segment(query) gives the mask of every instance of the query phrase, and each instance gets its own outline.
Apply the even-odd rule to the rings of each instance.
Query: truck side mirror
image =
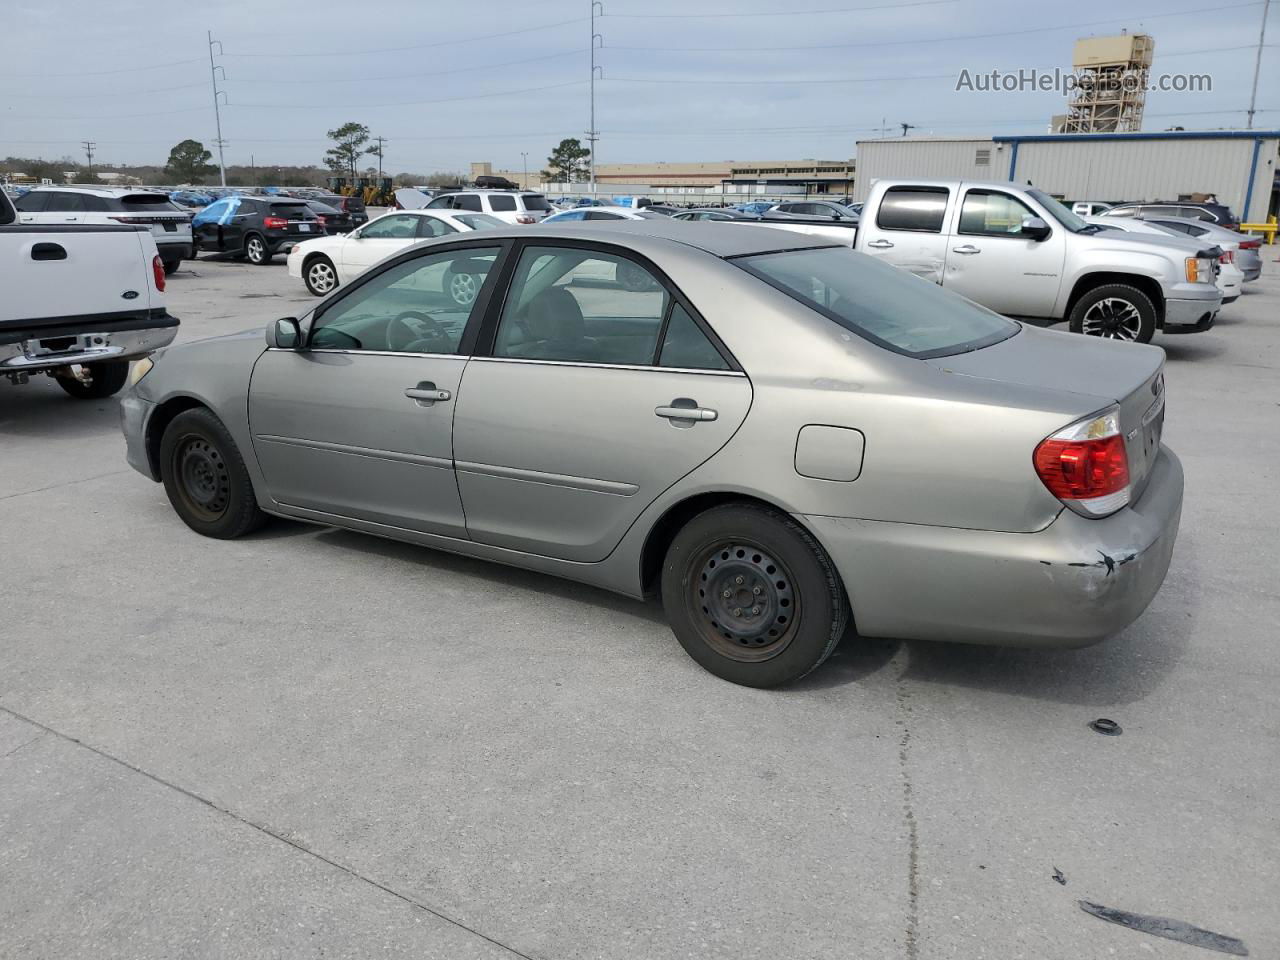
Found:
[[[274,320],[266,329],[266,340],[268,347],[291,350],[299,350],[302,345],[302,336],[298,320],[292,316]]]
[[[1022,219],[1021,231],[1021,235],[1037,241],[1041,241],[1047,238],[1052,231],[1046,221],[1039,217],[1026,217]]]

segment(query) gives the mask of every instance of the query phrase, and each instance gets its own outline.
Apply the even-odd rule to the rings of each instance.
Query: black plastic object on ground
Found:
[[[1248,956],[1248,950],[1241,940],[1200,928],[1178,920],[1134,913],[1081,900],[1077,903],[1086,912],[1101,919],[1127,927],[1140,932],[1236,956]]]
[[[1093,721],[1089,724],[1090,728],[1101,734],[1109,736],[1118,736],[1122,734],[1122,729],[1118,723],[1113,720],[1105,718],[1100,718]]]

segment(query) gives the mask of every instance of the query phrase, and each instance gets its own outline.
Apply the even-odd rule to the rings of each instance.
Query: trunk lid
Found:
[[[923,361],[950,374],[1038,387],[1095,398],[1098,410],[1115,403],[1119,405],[1121,432],[1126,442],[1132,501],[1140,496],[1160,446],[1164,416],[1164,350],[1149,345],[1115,342],[1081,335],[1048,331],[1024,324],[1017,335],[985,348],[962,354]]]

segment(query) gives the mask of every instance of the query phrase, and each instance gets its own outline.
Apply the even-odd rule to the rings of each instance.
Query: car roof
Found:
[[[836,246],[830,239],[769,226],[757,226],[755,221],[725,222],[707,221],[694,223],[662,217],[653,219],[596,221],[564,221],[555,223],[490,229],[483,232],[485,238],[509,237],[526,239],[545,237],[551,242],[557,239],[576,239],[605,243],[625,243],[636,237],[649,246],[648,241],[683,244],[723,258],[782,251]]]
[[[439,197],[448,196],[470,194],[489,194],[530,195],[542,196],[543,194],[537,191],[522,189],[480,188],[470,188],[462,190],[447,191],[436,195],[431,199],[438,199]]]
[[[110,187],[42,185],[32,188],[31,192],[66,192],[92,195],[106,197],[118,197],[139,194],[153,194],[167,197],[167,193],[157,188],[143,187]]]

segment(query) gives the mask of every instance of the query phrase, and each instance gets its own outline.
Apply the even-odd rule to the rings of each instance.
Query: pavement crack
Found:
[[[46,733],[89,751],[102,758],[197,802],[214,811],[317,860],[438,919],[489,943],[523,960],[535,960],[532,957],[412,897],[361,873],[356,869],[337,861],[184,787],[139,767],[98,747],[58,730],[1,704],[1,712],[39,728],[42,733],[11,751],[10,755]]]
[[[29,739],[24,741],[6,752],[0,755],[0,761],[12,756],[24,748],[40,739],[46,735],[46,731],[42,729]]]
[[[0,496],[0,501],[12,499],[60,488],[71,485],[83,483],[131,472],[128,468],[82,478],[64,481],[33,489]]]
[[[907,870],[907,891],[908,895],[905,940],[907,960],[919,960],[919,858],[918,827],[914,809],[913,789],[909,762],[911,739],[910,719],[912,710],[904,679],[898,679],[897,700],[898,723],[902,728],[899,744],[898,758],[903,800],[903,813],[908,843]]]

